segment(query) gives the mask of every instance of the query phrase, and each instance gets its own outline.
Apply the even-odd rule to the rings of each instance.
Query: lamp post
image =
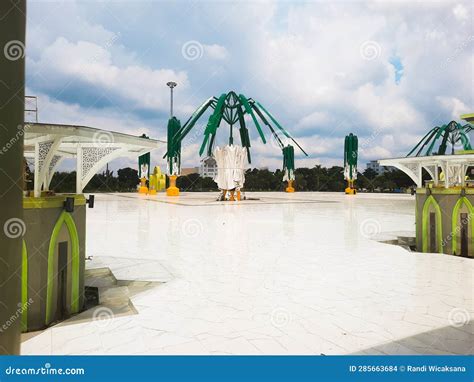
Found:
[[[170,118],[174,117],[173,116],[173,90],[177,85],[177,83],[172,81],[169,82],[168,81],[166,85],[170,88]]]

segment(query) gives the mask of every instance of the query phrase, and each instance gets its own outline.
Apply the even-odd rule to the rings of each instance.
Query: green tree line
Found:
[[[327,168],[319,165],[309,168],[299,168],[295,170],[295,186],[298,191],[332,191],[341,192],[347,186],[343,176],[343,168],[339,166],[334,166]],[[375,192],[399,192],[414,186],[413,182],[406,174],[399,170],[390,170],[379,176],[373,169],[368,169],[358,175],[356,186],[360,191]],[[139,182],[137,170],[127,167],[118,170],[116,174],[112,171],[105,171],[95,175],[86,187],[84,192],[135,192]],[[279,169],[274,171],[253,168],[246,171],[244,189],[248,191],[283,191],[286,187],[286,182],[282,182],[283,172]],[[178,177],[177,186],[183,191],[217,191],[217,184],[210,178],[202,178],[198,173]],[[58,193],[75,193],[76,173],[72,172],[55,172],[50,185],[50,189]],[[30,172],[28,186],[29,190],[33,188],[33,180],[34,174]]]

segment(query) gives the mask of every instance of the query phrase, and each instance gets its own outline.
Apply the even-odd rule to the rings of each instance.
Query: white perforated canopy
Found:
[[[470,153],[466,154],[446,155],[438,155],[414,157],[408,157],[387,159],[379,160],[378,163],[383,166],[393,166],[405,172],[414,182],[419,187],[423,187],[422,174],[423,168],[427,171],[435,185],[437,186],[441,183],[446,188],[454,186],[464,186],[466,182],[465,176],[469,166],[474,166],[474,154]],[[440,169],[444,175],[444,179],[440,180]]]
[[[166,149],[166,142],[159,140],[141,137],[83,126],[36,123],[29,123],[25,125],[24,144],[25,157],[34,158],[35,164],[35,179],[34,192],[35,196],[40,196],[42,189],[48,189],[50,183],[55,170],[60,162],[65,158],[76,158],[76,192],[81,193],[87,184],[97,172],[109,162],[120,157],[137,157],[158,148]]]

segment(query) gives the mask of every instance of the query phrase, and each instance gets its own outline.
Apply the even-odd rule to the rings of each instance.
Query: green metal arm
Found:
[[[207,154],[211,155],[216,136],[217,131],[223,119],[230,127],[230,136],[229,141],[232,145],[233,137],[233,126],[238,122],[240,125],[240,135],[242,146],[246,148],[249,163],[251,162],[250,151],[250,143],[249,132],[244,118],[245,114],[250,115],[262,141],[266,144],[266,139],[260,124],[262,123],[268,127],[282,149],[285,147],[277,131],[276,127],[288,138],[307,156],[309,156],[303,149],[261,104],[250,98],[247,99],[243,94],[238,95],[232,91],[227,94],[223,93],[218,98],[212,97],[205,101],[192,115],[185,124],[178,128],[172,137],[168,137],[168,140],[180,145],[182,141],[193,128],[199,119],[210,107],[213,111],[209,119],[204,132],[204,138],[199,151],[199,155],[202,155],[207,145]],[[168,151],[163,158],[169,156]],[[256,117],[258,115],[260,122]]]
[[[248,162],[251,163],[250,147],[251,147],[248,131],[248,130],[245,124],[244,114],[240,106],[237,109],[238,119],[240,126],[240,130],[239,128],[241,141],[242,146],[246,148]]]
[[[416,156],[423,155],[423,151],[425,147],[428,147],[424,155],[431,155],[436,144],[442,136],[437,155],[444,155],[446,152],[448,143],[454,145],[460,140],[463,146],[464,150],[468,150],[472,149],[469,137],[467,134],[473,129],[471,125],[467,124],[463,126],[455,121],[451,121],[450,123],[440,126],[442,127],[437,126],[430,130],[417,144],[407,155],[407,158],[413,154]]]
[[[408,158],[424,141],[426,142],[421,146],[421,147],[419,151],[417,152],[416,156],[418,156],[423,148],[424,148],[431,138],[435,135],[437,131],[437,127],[436,127],[432,129],[418,142],[418,143],[407,155]],[[426,141],[425,140],[428,136],[430,136]]]
[[[284,145],[280,138],[276,132],[271,125],[270,125],[265,117],[255,104],[255,102],[249,102],[252,108],[260,118],[263,122],[270,130],[273,135],[276,139],[282,149],[284,148]]]
[[[183,126],[179,132],[179,140],[182,141],[191,130],[194,126],[197,121],[205,112],[209,107],[213,105],[216,101],[215,97],[211,97],[202,104],[193,114]]]
[[[283,133],[287,138],[291,139],[302,152],[307,156],[309,155],[304,151],[304,150],[294,139],[276,120],[259,102],[255,101],[256,105],[265,112],[265,113],[272,121]]]
[[[183,126],[179,129],[175,135],[176,136],[177,142],[181,142],[192,129],[197,121],[208,108],[213,105],[215,101],[215,97],[211,97],[199,106]],[[162,158],[166,158],[169,152],[166,152]],[[174,139],[175,137],[171,137]],[[170,139],[170,137],[167,138]]]
[[[223,113],[223,108],[226,96],[224,92],[219,98],[213,113],[209,119],[208,123],[204,132],[205,136],[200,149],[199,153],[201,156],[209,139],[209,135],[215,135],[216,131],[219,126],[222,119]]]
[[[428,149],[427,154],[427,155],[431,155],[431,153],[433,149],[435,144],[443,132],[445,132],[447,125],[443,125],[443,126],[439,128],[435,137]]]
[[[246,97],[242,94],[240,94],[239,97],[244,108],[246,112],[247,113],[251,116],[255,125],[264,144],[266,144],[266,140],[263,133],[261,128],[256,118],[248,101]]]

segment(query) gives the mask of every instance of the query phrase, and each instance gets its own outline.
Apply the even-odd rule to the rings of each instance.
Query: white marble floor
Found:
[[[248,197],[261,199],[232,203],[215,202],[216,193],[184,193],[178,198],[168,198],[163,194],[153,197],[130,194],[96,195],[95,209],[88,210],[87,255],[94,256],[88,267],[109,266],[119,280],[163,281],[165,283],[130,297],[138,314],[124,317],[107,316],[103,320],[53,327],[25,341],[22,346],[22,354],[342,354],[359,353],[382,354],[410,354],[473,353],[473,260],[443,255],[411,253],[400,247],[377,242],[370,238],[400,231],[414,231],[414,196],[359,194],[353,197],[335,193],[247,193]]]

